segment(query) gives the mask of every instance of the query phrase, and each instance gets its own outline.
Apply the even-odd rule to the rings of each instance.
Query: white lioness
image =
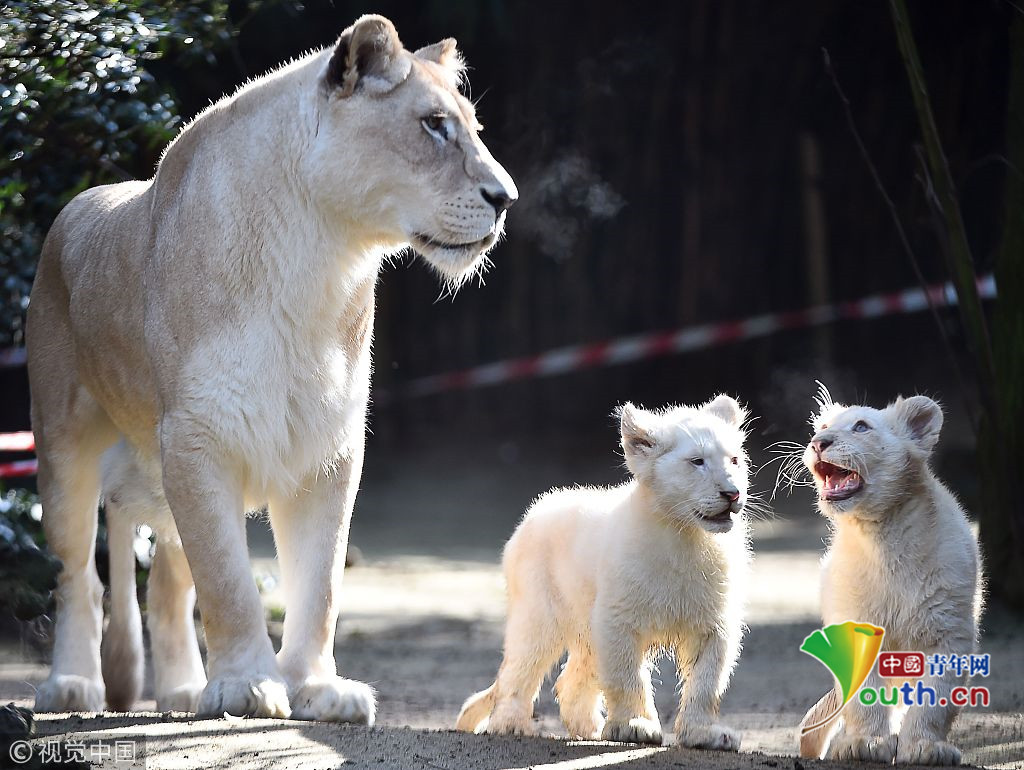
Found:
[[[102,453],[122,438],[126,442],[107,463],[114,518],[151,512],[116,511],[128,504],[170,509],[177,533],[163,526],[149,595],[159,702],[205,715],[236,714],[372,722],[376,705],[369,687],[336,676],[334,636],[351,513],[362,465],[375,283],[383,258],[413,245],[446,280],[457,284],[475,272],[502,232],[506,208],[518,197],[515,185],[481,142],[473,107],[458,91],[463,66],[452,39],[409,53],[386,18],[366,15],[342,33],[334,48],[315,52],[249,84],[206,110],[169,145],[152,180],[94,188],[76,197],[59,216],[44,245],[28,316],[28,351],[41,492],[49,544],[62,560],[53,669],[37,691],[36,707],[42,711],[101,710],[106,698],[100,658],[102,589],[93,564]],[[274,530],[288,607],[281,650],[274,656],[247,556],[243,513],[267,504]],[[106,673],[118,681],[110,693],[123,709],[138,691],[138,648],[139,630],[124,585],[115,588],[115,622],[108,632]],[[192,634],[190,588],[193,577],[207,639],[209,682],[200,668]],[[115,537],[115,574],[127,580],[127,534]]]
[[[621,443],[633,481],[611,489],[579,488],[556,490],[537,499],[505,547],[503,563],[509,601],[503,660],[494,685],[466,700],[457,721],[458,730],[524,734],[531,729],[532,706],[547,671],[567,649],[570,656],[555,686],[563,723],[573,738],[661,744],[662,734],[650,676],[655,653],[666,648],[672,652],[684,681],[675,728],[680,745],[737,751],[740,741],[738,734],[717,722],[719,704],[739,654],[742,634],[742,597],[749,561],[748,531],[743,512],[747,494],[748,469],[743,447],[745,412],[734,399],[722,394],[704,406],[645,411],[626,404],[621,410]],[[602,695],[608,718],[602,716]]]
[[[832,524],[831,543],[822,563],[822,615],[825,625],[852,620],[884,627],[883,650],[921,651],[927,654],[965,654],[975,652],[982,598],[979,548],[959,503],[934,475],[927,461],[939,437],[943,419],[940,407],[928,397],[899,398],[882,411],[864,406],[846,407],[832,402],[823,388],[823,405],[813,422],[815,433],[803,456],[819,492],[819,508]],[[949,692],[967,680],[950,669],[941,676],[927,676],[921,681],[949,705],[895,708],[882,705],[864,706],[854,697],[842,712],[840,718],[800,738],[800,753],[805,757],[867,760],[916,764],[958,764],[961,753],[945,740],[958,710]],[[838,708],[842,694],[831,690],[805,717],[801,726],[817,724]],[[875,669],[864,686],[903,685],[900,680],[880,678]]]

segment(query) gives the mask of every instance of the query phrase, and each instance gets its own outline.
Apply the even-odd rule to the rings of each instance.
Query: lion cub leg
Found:
[[[827,759],[869,761],[892,764],[897,749],[897,738],[892,729],[892,708],[878,704],[864,707],[855,697],[846,706],[842,712],[842,726],[832,739],[826,754]],[[884,683],[874,670],[865,681],[865,686],[878,687]]]
[[[952,703],[951,692],[953,688],[966,682],[966,675],[957,676],[952,670],[947,670],[943,676],[928,676],[919,681],[922,689],[930,687],[934,692],[934,705],[917,705],[909,708],[904,716],[899,732],[898,749],[896,755],[896,764],[935,765],[960,765],[961,752],[946,740],[953,722],[961,708]],[[945,650],[973,650],[973,639],[953,639],[946,642]],[[944,650],[931,649],[925,651],[925,655],[942,654]],[[938,705],[944,698],[947,706]],[[929,695],[922,696],[927,700]]]
[[[738,752],[741,737],[730,728],[718,723],[720,702],[738,653],[738,643],[720,634],[713,634],[709,637],[678,646],[676,656],[680,677],[686,679],[681,691],[679,708],[675,724],[677,742],[685,747]]]
[[[200,696],[207,682],[198,645],[194,620],[195,591],[189,566],[180,543],[169,539],[160,539],[157,544],[148,583],[149,608],[147,615],[147,624],[150,634],[154,673],[155,696],[158,711],[196,712]]]
[[[361,448],[355,457],[340,463],[332,474],[323,474],[300,485],[301,491],[288,498],[271,498],[269,507],[285,594],[285,615],[282,645],[277,657],[280,668],[287,681],[293,719],[374,724],[376,706],[374,692],[365,684],[338,676],[334,652],[335,636],[351,516],[361,468]]]
[[[601,607],[616,606],[615,602],[598,602],[593,621],[594,646],[598,664],[599,680],[604,696],[608,713],[602,732],[602,740],[660,745],[663,739],[659,718],[655,707],[650,664],[646,657],[647,647],[637,636],[635,628],[619,622],[620,617],[613,617],[613,611],[602,611]]]
[[[532,722],[533,706],[545,677],[565,648],[554,620],[549,615],[550,610],[534,597],[523,594],[510,599],[506,628],[504,657],[495,683],[495,705],[486,727],[487,733],[526,735],[534,733]]]
[[[561,719],[567,730],[571,739],[599,740],[604,723],[601,691],[597,682],[596,660],[591,649],[587,646],[579,645],[571,649],[566,663],[554,686],[560,709]]]
[[[224,714],[263,717],[287,717],[290,711],[286,689],[267,632],[263,608],[252,574],[247,551],[240,469],[227,467],[223,451],[210,444],[203,426],[192,424],[186,416],[164,416],[160,428],[164,491],[195,581],[208,650],[209,682],[200,696],[197,715],[216,718]]]

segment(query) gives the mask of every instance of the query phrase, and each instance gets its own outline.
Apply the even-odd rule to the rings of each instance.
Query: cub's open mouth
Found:
[[[818,461],[814,466],[814,474],[822,480],[822,499],[828,501],[839,501],[847,499],[861,491],[863,487],[862,477],[855,471],[824,461]]]

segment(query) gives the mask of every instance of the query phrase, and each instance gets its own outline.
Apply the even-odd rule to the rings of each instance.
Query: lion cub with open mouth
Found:
[[[883,410],[834,404],[823,387],[821,413],[812,419],[815,433],[802,456],[819,492],[819,509],[832,523],[831,543],[822,563],[822,614],[825,625],[852,620],[884,627],[883,649],[951,655],[975,652],[982,594],[979,548],[961,506],[930,470],[928,462],[944,420],[940,406],[925,396],[898,399]],[[800,756],[849,759],[915,764],[958,765],[961,752],[945,740],[960,707],[952,704],[951,689],[966,684],[967,675],[957,675],[951,667],[941,676],[926,676],[918,681],[936,691],[936,705],[906,708],[859,704],[857,697],[849,702],[838,719],[801,737]],[[842,696],[832,690],[805,716],[802,725],[815,725],[837,708]],[[864,686],[902,686],[902,680],[881,679],[875,669]]]
[[[741,743],[737,733],[717,722],[719,704],[739,654],[743,626],[741,593],[750,559],[747,526],[742,512],[747,499],[748,465],[743,446],[746,413],[735,400],[723,394],[701,407],[674,407],[653,413],[627,404],[621,408],[621,443],[633,480],[614,488],[576,488],[551,491],[533,504],[505,547],[503,561],[508,597],[504,658],[493,686],[468,698],[456,722],[459,730],[498,733],[530,733],[533,704],[546,673],[567,649],[570,656],[555,685],[562,721],[573,738],[661,744],[662,734],[650,677],[656,652],[671,650],[684,680],[676,725],[677,741],[684,746],[736,751]]]

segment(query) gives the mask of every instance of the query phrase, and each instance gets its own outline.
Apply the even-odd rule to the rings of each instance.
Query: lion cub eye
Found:
[[[731,464],[736,465],[738,465],[738,457],[731,457],[730,460]]]
[[[441,142],[445,142],[449,138],[448,133],[448,126],[445,114],[436,113],[426,117],[421,120],[421,124],[428,133]]]
[[[705,460],[700,457],[694,457],[696,458],[691,458],[690,462],[696,466],[702,466],[705,464]]]
[[[861,420],[856,422],[852,428],[853,432],[861,433],[869,431],[872,428],[865,421]]]

